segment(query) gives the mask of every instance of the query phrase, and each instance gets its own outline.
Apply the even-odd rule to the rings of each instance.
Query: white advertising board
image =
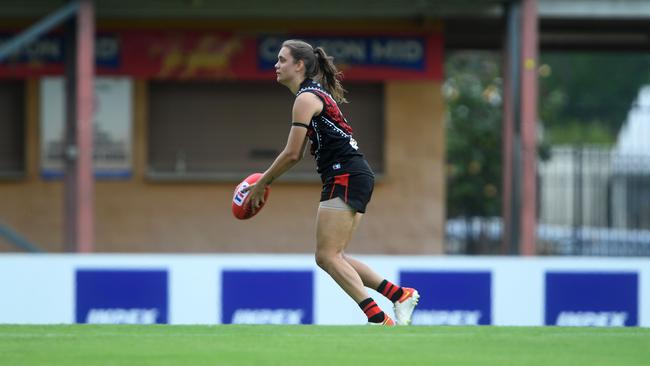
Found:
[[[72,323],[139,323],[200,324],[241,323],[318,324],[364,324],[365,317],[358,307],[314,261],[312,255],[184,255],[49,254],[45,255],[0,254],[0,323],[31,324]],[[563,257],[549,258],[393,256],[357,256],[390,281],[418,288],[422,297],[413,317],[413,325],[498,325],[521,326],[563,325],[600,326],[650,326],[650,260],[642,258],[597,258]],[[391,315],[391,303],[372,289],[368,293]]]

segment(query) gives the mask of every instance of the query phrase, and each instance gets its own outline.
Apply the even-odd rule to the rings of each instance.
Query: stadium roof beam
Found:
[[[148,22],[179,20],[191,20],[193,24],[206,24],[219,25],[214,21],[229,22],[239,22],[253,19],[267,21],[276,20],[285,26],[289,18],[292,24],[296,24],[296,19],[306,22],[316,19],[337,19],[342,22],[366,19],[380,25],[382,21],[407,21],[413,24],[424,24],[433,19],[443,20],[445,29],[445,48],[450,49],[501,49],[502,36],[505,32],[505,13],[503,5],[508,0],[374,0],[371,7],[365,0],[333,0],[325,2],[308,3],[300,0],[288,0],[277,2],[258,0],[239,2],[220,0],[161,0],[156,2],[124,0],[95,0],[97,21],[114,24],[134,22],[141,24]],[[650,34],[647,25],[650,20],[650,2],[646,0],[538,0],[539,36],[540,50],[650,51]],[[2,0],[0,4],[0,17],[8,24],[38,18],[61,5],[61,0]]]
[[[366,19],[380,25],[382,21],[403,21],[412,24],[424,24],[433,19],[443,20],[445,27],[445,48],[450,49],[486,49],[499,50],[505,29],[503,4],[508,0],[374,0],[371,7],[365,0],[335,0],[311,3],[298,0],[271,2],[264,0],[253,0],[242,2],[219,0],[161,0],[156,2],[124,0],[94,0],[98,21],[109,24],[142,24],[149,22],[179,20],[189,20],[194,24],[205,24],[218,25],[215,21],[235,23],[253,19],[268,22],[277,21],[285,27],[288,20],[294,25],[298,21],[308,22],[315,19],[337,19],[342,22]],[[538,14],[540,29],[540,50],[646,51],[650,48],[650,34],[647,25],[650,20],[650,2],[646,0],[538,0]],[[60,6],[62,0],[2,0],[0,4],[0,17],[6,24],[33,20]]]
[[[116,18],[123,19],[132,18],[143,19],[150,18],[235,19],[264,18],[268,19],[283,18],[287,19],[306,18],[407,18],[416,19],[420,17],[449,18],[455,17],[478,18],[476,17],[499,19],[506,15],[502,5],[508,0],[375,0],[370,3],[366,0],[332,0],[325,2],[306,2],[302,0],[286,0],[273,2],[265,0],[252,0],[241,2],[222,0],[169,0],[147,1],[119,0],[94,0],[98,19]],[[541,20],[556,19],[646,20],[650,18],[650,3],[646,0],[538,0],[538,15]],[[5,18],[38,17],[61,5],[62,0],[3,0],[0,4],[0,14]]]

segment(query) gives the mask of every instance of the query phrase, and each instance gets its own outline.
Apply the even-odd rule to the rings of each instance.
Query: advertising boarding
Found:
[[[76,323],[113,324],[163,324],[168,323],[168,275],[166,270],[97,270],[85,269],[76,271]]]
[[[413,314],[412,325],[491,325],[492,304],[491,283],[491,272],[471,272],[441,271],[431,272],[401,271],[400,276],[400,283],[404,286],[417,288],[421,297],[418,305]]]
[[[222,292],[221,296],[222,310],[222,323],[227,324],[312,324],[314,303],[313,276],[312,271],[264,271],[224,270],[222,274]]]
[[[546,272],[546,289],[545,324],[563,326],[638,326],[638,273],[564,272]]]

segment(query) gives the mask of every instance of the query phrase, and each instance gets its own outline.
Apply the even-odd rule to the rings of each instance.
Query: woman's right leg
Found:
[[[317,238],[316,263],[331,276],[335,281],[359,306],[367,317],[370,324],[395,325],[394,321],[380,309],[376,303],[369,295],[360,276],[350,263],[344,259],[343,252],[350,240],[352,231],[355,227],[354,222],[357,214],[351,210],[341,210],[322,207],[318,209],[317,224]]]

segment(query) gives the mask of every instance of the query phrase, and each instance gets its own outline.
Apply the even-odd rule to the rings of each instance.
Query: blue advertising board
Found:
[[[491,273],[479,271],[400,271],[400,285],[415,288],[419,291],[421,297],[418,305],[413,314],[412,324],[417,325],[486,325],[491,324],[492,305],[491,282]]]
[[[76,323],[118,324],[163,324],[168,322],[168,275],[166,270],[98,270],[85,269],[76,271]]]
[[[334,57],[337,63],[370,67],[379,66],[421,71],[425,70],[426,49],[427,45],[424,36],[390,36],[386,37],[368,36],[361,37],[349,36],[294,36],[312,45],[323,47],[329,55]],[[286,36],[260,36],[258,42],[259,68],[263,70],[272,70],[277,60],[277,55]]]
[[[309,324],[313,323],[313,271],[265,271],[223,270],[222,275],[222,323],[229,324]]]
[[[40,65],[61,64],[64,62],[65,48],[64,34],[58,33],[53,33],[40,37],[17,51],[6,61],[0,62],[0,64],[27,64]],[[94,54],[97,67],[118,69],[120,66],[120,58],[121,54],[120,39],[117,34],[103,34],[101,33],[96,35],[95,42],[95,50]],[[13,33],[2,32],[0,35],[0,44],[4,43],[12,38],[17,34]]]
[[[566,272],[547,272],[545,277],[546,281],[545,294],[545,324],[563,326],[638,326],[638,273]]]

